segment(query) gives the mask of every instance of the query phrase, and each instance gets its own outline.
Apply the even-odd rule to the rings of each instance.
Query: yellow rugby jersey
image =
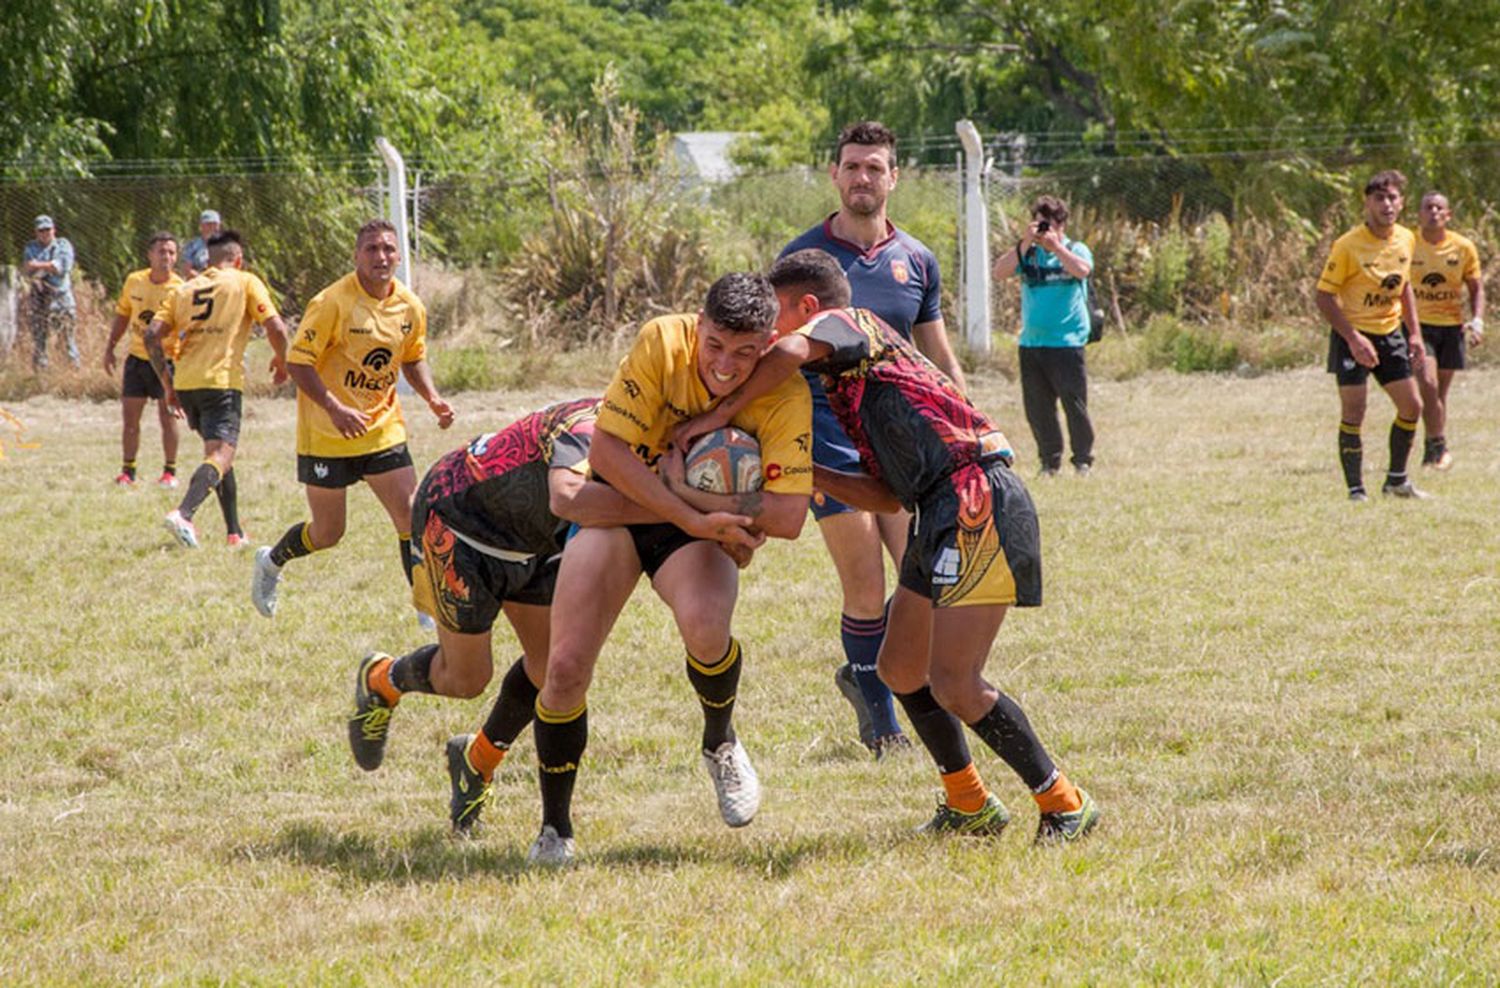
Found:
[[[1410,274],[1417,305],[1418,318],[1421,323],[1440,326],[1457,326],[1463,322],[1463,303],[1467,279],[1478,279],[1482,273],[1476,247],[1470,239],[1447,230],[1444,239],[1438,244],[1431,244],[1419,234],[1415,238]]]
[[[401,366],[425,359],[426,308],[412,291],[396,280],[387,298],[378,300],[366,293],[353,272],[330,285],[312,299],[302,319],[288,355],[288,363],[312,366],[335,399],[370,416],[369,430],[355,438],[344,438],[333,425],[327,412],[298,389],[297,453],[303,455],[338,457],[358,456],[389,449],[407,440],[406,426],[395,387]]]
[[[115,309],[117,315],[128,319],[129,354],[143,360],[149,359],[144,342],[144,332],[175,288],[184,282],[176,272],[169,272],[168,280],[159,284],[151,280],[151,272],[149,268],[130,272],[122,286]],[[175,352],[176,339],[163,334],[162,342],[165,355],[171,360]]]
[[[604,396],[595,427],[628,443],[641,461],[653,468],[667,447],[673,428],[716,404],[697,372],[697,315],[669,315],[644,324],[630,353],[623,359]],[[733,417],[731,424],[755,436],[760,443],[764,489],[772,493],[812,494],[811,395],[801,374],[792,374],[770,393],[750,403]]]
[[[1377,238],[1364,223],[1336,239],[1316,288],[1335,295],[1344,314],[1356,329],[1374,335],[1387,335],[1400,327],[1402,318],[1400,301],[1403,287],[1409,277],[1415,237],[1412,231],[1398,224],[1386,239]]]
[[[174,378],[174,389],[186,390],[210,388],[244,390],[244,353],[253,325],[279,315],[264,284],[256,275],[234,268],[212,267],[176,288],[157,315],[166,330],[178,339]]]

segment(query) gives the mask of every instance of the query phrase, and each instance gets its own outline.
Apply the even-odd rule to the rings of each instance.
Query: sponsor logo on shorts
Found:
[[[313,464],[313,473],[319,479],[326,479],[329,475],[330,470],[326,463],[320,461]]]
[[[954,585],[959,581],[960,556],[957,549],[950,546],[942,549],[934,565],[932,584],[942,586],[949,586]]]

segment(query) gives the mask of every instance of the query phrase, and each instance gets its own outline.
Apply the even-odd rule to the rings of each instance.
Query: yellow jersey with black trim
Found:
[[[173,381],[176,390],[213,389],[244,390],[244,352],[254,323],[264,322],[278,315],[265,284],[256,275],[231,267],[212,267],[176,288],[157,316],[163,323],[165,332],[175,335],[177,343]]]
[[[1357,330],[1374,335],[1387,335],[1399,328],[1402,322],[1401,303],[1402,290],[1410,276],[1415,237],[1411,230],[1396,224],[1386,238],[1378,238],[1364,223],[1336,239],[1317,284],[1317,290],[1334,294],[1344,315]]]
[[[406,441],[407,429],[395,386],[402,366],[425,359],[426,312],[423,304],[409,288],[393,279],[390,291],[383,300],[368,295],[353,272],[330,285],[313,298],[303,316],[289,350],[288,363],[314,367],[325,386],[339,402],[365,413],[370,420],[365,434],[347,439],[334,427],[327,411],[298,390],[297,454],[334,457],[358,456],[389,449]]]
[[[169,272],[167,280],[159,284],[151,279],[151,270],[147,268],[131,272],[122,286],[115,308],[116,314],[128,320],[129,354],[142,360],[150,359],[144,345],[144,333],[175,288],[183,284],[183,279],[175,272]],[[169,360],[174,356],[177,340],[164,334],[162,339],[163,349]]]
[[[1463,323],[1463,304],[1467,280],[1481,278],[1481,268],[1477,250],[1472,240],[1451,231],[1445,231],[1444,239],[1435,245],[1420,235],[1416,235],[1411,267],[1411,276],[1419,323],[1438,326],[1457,326]]]
[[[629,353],[622,361],[603,398],[595,427],[626,442],[642,462],[654,470],[677,425],[711,408],[718,401],[710,395],[697,370],[698,322],[697,315],[668,315],[645,323]],[[748,404],[733,417],[731,424],[755,436],[760,444],[764,490],[774,493],[810,495],[812,490],[811,395],[803,376],[794,373],[769,393]]]

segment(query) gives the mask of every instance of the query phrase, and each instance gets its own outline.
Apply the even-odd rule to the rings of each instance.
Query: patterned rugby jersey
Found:
[[[407,440],[406,426],[396,388],[401,366],[425,359],[426,311],[418,296],[394,279],[386,299],[375,299],[364,290],[353,272],[313,296],[289,348],[287,363],[314,367],[323,383],[339,402],[368,414],[370,421],[366,433],[347,439],[334,426],[326,410],[298,390],[297,454],[310,456],[355,457],[392,448]]]
[[[588,456],[600,399],[582,398],[557,403],[525,416],[500,431],[482,435],[444,456],[429,470],[419,495],[450,528],[483,545],[515,552],[548,555],[561,551],[565,523],[550,511],[548,474],[551,469],[567,469],[587,475]]]
[[[1010,442],[945,376],[911,344],[869,310],[849,308],[822,311],[796,332],[833,347],[829,356],[803,366],[820,374],[832,409],[854,443],[866,472],[885,483],[908,510],[914,509],[923,496],[959,468],[999,454],[1010,454]]]

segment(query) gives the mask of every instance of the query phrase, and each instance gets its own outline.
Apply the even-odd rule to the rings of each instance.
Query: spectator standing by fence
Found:
[[[221,230],[221,216],[216,210],[208,209],[200,213],[200,235],[189,240],[183,249],[181,262],[185,278],[192,278],[204,272],[209,265],[207,240]]]
[[[33,341],[33,365],[36,370],[44,370],[48,365],[47,349],[49,337],[60,334],[64,338],[69,361],[76,368],[80,362],[76,339],[76,304],[72,289],[71,277],[75,259],[73,247],[67,238],[57,236],[54,222],[50,216],[43,214],[35,219],[35,239],[26,245],[23,252],[23,272],[29,281],[27,314]]]
[[[1019,364],[1025,413],[1038,450],[1042,476],[1057,475],[1062,463],[1063,437],[1056,413],[1061,400],[1076,474],[1088,475],[1093,461],[1094,430],[1087,409],[1087,379],[1084,349],[1090,338],[1092,316],[1088,303],[1088,279],[1092,272],[1092,254],[1085,244],[1065,238],[1065,228],[1069,213],[1066,204],[1055,196],[1039,196],[1031,206],[1032,221],[1017,246],[998,257],[994,272],[997,279],[1021,275],[1022,326],[1019,343]]]

